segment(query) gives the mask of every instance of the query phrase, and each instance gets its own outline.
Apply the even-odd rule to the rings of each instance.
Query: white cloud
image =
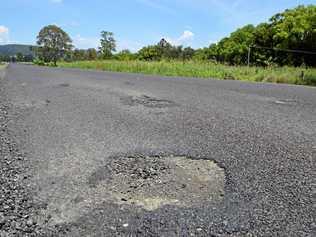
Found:
[[[9,29],[7,27],[0,25],[0,44],[5,44],[9,42]]]
[[[76,48],[84,49],[91,48],[97,48],[99,45],[100,39],[96,37],[84,37],[78,34],[73,39],[73,43]]]
[[[158,0],[159,1],[155,0],[138,0],[136,1],[151,8],[153,8],[162,12],[163,12],[174,15],[175,13],[175,11],[171,8],[167,6],[166,6],[165,2],[162,2]]]
[[[179,42],[183,42],[193,39],[194,35],[195,34],[190,31],[187,30],[183,32],[183,33],[178,39]]]
[[[62,0],[49,0],[53,3],[62,3],[64,1]]]
[[[125,49],[128,49],[133,52],[136,52],[144,46],[141,43],[133,41],[127,40],[118,40],[117,45],[117,50],[118,52]]]
[[[194,33],[188,30],[185,30],[182,34],[182,35],[175,39],[168,37],[164,37],[168,42],[174,45],[186,45],[192,41],[194,37]]]

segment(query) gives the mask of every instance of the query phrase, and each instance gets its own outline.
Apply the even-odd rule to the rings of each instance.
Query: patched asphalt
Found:
[[[5,126],[2,130],[3,141],[8,141],[5,149],[5,166],[24,179],[6,179],[5,171],[1,170],[3,187],[8,183],[9,194],[12,182],[22,193],[17,199],[30,196],[32,225],[18,216],[14,222],[25,228],[26,234],[49,236],[316,236],[315,207],[316,109],[316,89],[311,87],[185,78],[173,78],[143,75],[40,67],[12,64],[6,70],[6,77],[0,81],[2,92],[0,108],[5,108]],[[209,160],[225,171],[224,191],[219,200],[209,201],[201,198],[201,202],[184,199],[186,206],[169,203],[148,209],[141,205],[135,205],[126,198],[118,195],[121,201],[113,201],[113,196],[108,185],[120,185],[118,177],[123,174],[140,176],[133,183],[149,185],[148,178],[158,177],[166,183],[161,189],[168,191],[179,185],[179,191],[187,186],[182,181],[172,183],[169,173],[164,177],[170,177],[164,180],[163,172],[167,172],[158,161],[140,161],[140,169],[135,168],[133,163],[124,163],[124,157],[189,157],[188,162],[192,160]],[[0,210],[0,233],[13,233],[12,226],[2,224],[1,220],[8,220],[6,212]],[[155,196],[156,190],[148,186],[149,197]],[[15,167],[6,165],[11,156]],[[135,169],[135,172],[124,172],[124,167]],[[113,164],[114,172],[108,172],[109,164]],[[121,187],[112,187],[117,191],[124,192]],[[26,208],[20,211],[25,217]],[[2,197],[1,207],[6,205]],[[143,193],[147,188],[138,188]]]

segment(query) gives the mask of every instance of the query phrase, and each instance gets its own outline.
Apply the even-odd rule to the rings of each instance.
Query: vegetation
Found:
[[[90,61],[64,62],[57,63],[59,67],[67,67],[87,69],[93,69],[110,71],[123,72],[139,73],[159,75],[170,76],[183,76],[188,77],[211,78],[238,80],[243,80],[257,82],[268,82],[293,84],[310,85],[316,85],[316,69],[312,69],[288,67],[258,67],[236,66],[231,66],[209,62],[193,61],[188,61],[184,63],[183,61],[155,61],[149,62],[136,60],[130,61],[106,60],[102,61]]]
[[[114,51],[115,53],[116,49],[116,42],[114,38],[114,34],[112,32],[102,31],[101,33],[101,37],[102,37],[100,41],[101,46],[99,48],[101,57],[104,59],[108,59],[112,57]]]
[[[98,52],[94,49],[83,50],[77,49],[67,52],[63,58],[66,61],[73,61],[103,59],[132,60],[152,61],[169,60],[179,60],[183,61],[190,60],[210,61],[233,65],[245,65],[249,63],[254,66],[309,66],[311,67],[316,66],[316,5],[310,5],[308,6],[299,6],[293,9],[284,11],[273,16],[267,23],[263,23],[256,26],[251,25],[247,25],[237,30],[221,40],[216,44],[212,44],[208,47],[195,50],[189,47],[178,46],[172,45],[164,39],[160,40],[157,45],[151,45],[143,47],[138,52],[133,53],[126,49],[116,54],[116,41],[112,32],[102,31],[99,50]]]
[[[316,85],[316,69],[312,69],[316,64],[316,5],[302,6],[276,14],[267,22],[256,26],[247,25],[237,30],[217,43],[201,49],[172,45],[163,38],[156,44],[143,47],[138,52],[133,53],[127,49],[116,53],[116,41],[112,32],[102,31],[99,50],[93,49],[71,49],[71,40],[67,34],[56,26],[47,26],[39,33],[38,42],[40,46],[37,51],[39,59],[56,64],[57,59],[62,59],[58,66],[69,67],[74,67],[124,72],[131,72],[172,76],[181,76],[256,81],[311,85]],[[248,63],[251,67],[246,67]],[[58,41],[57,45],[53,44]]]
[[[40,60],[42,60],[45,62],[52,62],[56,66],[58,60],[65,56],[67,52],[71,50],[72,46],[72,44],[71,46],[72,41],[66,32],[65,32],[60,28],[54,25],[50,25],[45,27],[39,32],[39,33],[37,37],[37,43],[39,46],[37,49],[37,54]]]
[[[0,62],[9,62],[13,61],[13,62],[17,61],[26,62],[32,62],[34,59],[34,53],[31,45],[7,44],[9,45],[0,45]]]

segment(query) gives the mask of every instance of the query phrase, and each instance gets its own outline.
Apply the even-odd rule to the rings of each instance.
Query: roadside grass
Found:
[[[59,62],[57,66],[62,67],[88,69],[94,69],[107,71],[122,72],[139,73],[155,75],[189,77],[206,78],[210,78],[248,81],[257,82],[264,82],[281,83],[303,85],[312,85],[316,86],[316,69],[312,68],[278,67],[269,67],[265,68],[261,67],[231,66],[221,64],[217,64],[209,62],[200,62],[190,61],[185,63],[178,61],[166,61],[154,62],[132,61],[104,60],[102,61],[88,61],[66,62]]]
[[[0,70],[4,69],[7,65],[7,63],[0,62]]]

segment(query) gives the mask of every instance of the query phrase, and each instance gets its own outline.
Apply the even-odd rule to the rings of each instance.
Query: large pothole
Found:
[[[216,202],[221,201],[224,195],[225,171],[214,162],[209,160],[196,160],[181,156],[157,157],[138,156],[118,157],[112,160],[104,167],[96,171],[89,179],[89,183],[92,187],[99,188],[105,188],[116,203],[134,205],[140,206],[147,210],[154,210],[164,205],[173,205],[189,207],[194,206],[199,206],[206,202]]]

